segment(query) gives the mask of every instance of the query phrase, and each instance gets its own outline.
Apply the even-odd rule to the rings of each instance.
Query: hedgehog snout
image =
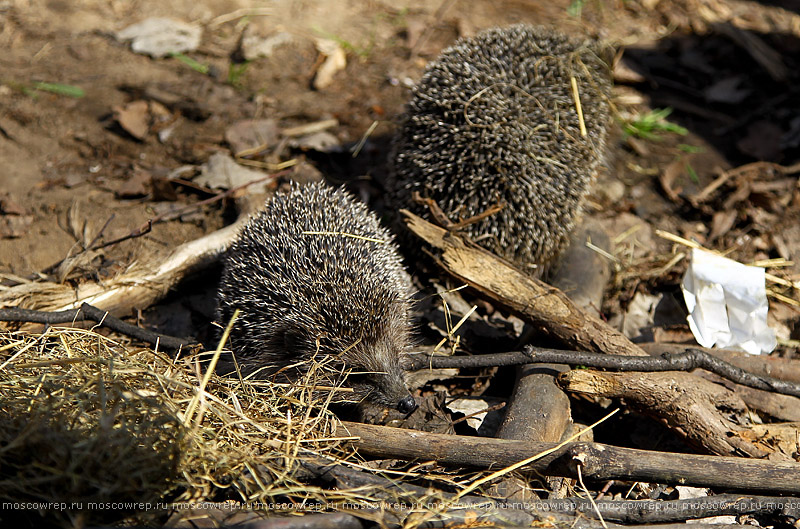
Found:
[[[410,393],[405,383],[405,378],[402,372],[393,371],[378,372],[362,375],[363,377],[350,378],[350,383],[357,395],[364,399],[381,406],[394,409],[407,414],[413,412],[418,407],[414,398]]]
[[[381,376],[376,389],[379,396],[372,399],[382,401],[385,406],[393,408],[405,414],[409,414],[417,409],[418,405],[406,386],[405,377],[399,373],[388,373]]]
[[[412,395],[408,395],[403,398],[397,403],[396,409],[402,413],[406,414],[410,414],[418,408],[418,404]]]

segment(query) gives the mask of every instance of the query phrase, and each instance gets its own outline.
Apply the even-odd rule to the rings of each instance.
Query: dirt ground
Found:
[[[613,102],[616,121],[608,165],[587,207],[587,215],[602,221],[614,238],[635,225],[645,226],[636,237],[618,239],[618,272],[604,308],[608,319],[623,313],[637,292],[675,292],[687,260],[671,264],[674,244],[653,234],[658,229],[695,240],[744,262],[779,258],[800,262],[800,203],[796,172],[781,170],[800,162],[800,2],[728,0],[457,1],[301,0],[256,3],[236,0],[118,1],[0,0],[0,255],[0,285],[53,275],[53,267],[68,256],[123,237],[170,208],[210,198],[209,189],[168,178],[178,167],[203,165],[215,153],[231,153],[224,134],[238,120],[273,117],[282,129],[333,118],[338,122],[332,131],[340,149],[287,148],[270,163],[302,159],[334,181],[352,181],[367,199],[379,201],[389,139],[413,84],[428,61],[459,36],[470,35],[483,28],[521,22],[551,25],[570,33],[594,35],[618,48]],[[111,276],[138,260],[218,228],[230,221],[230,210],[220,202],[174,220],[154,224],[150,232],[95,251],[86,262],[58,278],[74,282]],[[152,16],[167,16],[203,27],[200,47],[184,56],[208,68],[203,72],[174,57],[155,59],[132,51],[130,45],[114,37],[118,30]],[[686,134],[656,129],[656,139],[623,134],[624,124],[655,109],[673,108],[667,120],[686,129]],[[347,64],[324,88],[313,85],[325,57],[314,42],[321,37],[333,41],[346,52]],[[782,341],[800,338],[798,306],[772,299],[773,316]],[[134,101],[149,101],[149,128],[137,139],[120,121],[120,112]],[[267,37],[285,34],[290,36],[268,56],[247,60],[242,57],[243,36]],[[800,280],[800,264],[769,270],[789,280]],[[349,150],[376,124],[358,158]],[[780,295],[797,300],[798,291],[776,286]],[[82,98],[63,93],[64,86],[81,88]],[[731,173],[725,171],[758,161],[768,162]],[[702,190],[721,175],[719,186],[701,195]],[[58,83],[56,90],[37,83]]]

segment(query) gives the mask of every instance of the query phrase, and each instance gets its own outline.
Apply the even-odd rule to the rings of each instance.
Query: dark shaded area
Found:
[[[625,58],[631,68],[643,75],[646,80],[635,87],[649,97],[653,108],[672,107],[674,111],[669,120],[680,124],[706,139],[734,166],[758,160],[770,161],[787,165],[800,160],[800,39],[792,35],[774,33],[762,34],[743,30],[726,23],[714,25],[710,34],[677,34],[659,41],[651,48],[630,48],[625,50]]]
[[[634,411],[628,411],[623,413],[619,413],[600,424],[593,429],[595,442],[613,444],[617,446],[650,450],[657,450],[678,453],[692,453],[692,449],[676,433],[658,420]],[[617,403],[612,404],[611,408],[605,408],[597,404],[584,399],[572,398],[571,403],[572,412],[574,421],[580,424],[592,424],[600,414],[607,414]]]
[[[766,6],[770,6],[779,7],[787,10],[796,12],[800,14],[800,0],[760,0],[759,3]]]

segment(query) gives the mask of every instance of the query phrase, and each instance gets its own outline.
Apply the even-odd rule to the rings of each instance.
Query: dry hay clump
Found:
[[[574,39],[550,28],[522,25],[485,30],[473,37],[461,39],[428,65],[411,98],[397,133],[390,161],[389,189],[398,208],[406,208],[429,218],[427,207],[414,199],[417,192],[424,199],[433,199],[452,222],[474,218],[499,205],[500,211],[466,226],[464,231],[483,247],[535,274],[552,261],[566,243],[580,212],[582,202],[604,157],[609,115],[610,74],[601,45],[594,41]]]
[[[314,390],[312,380],[290,386],[211,376],[204,381],[205,367],[194,358],[178,361],[148,349],[131,349],[93,332],[79,329],[51,328],[41,335],[0,332],[0,501],[29,507],[35,502],[52,502],[38,511],[24,508],[1,511],[0,518],[7,523],[12,515],[29,522],[40,514],[50,523],[63,526],[116,522],[133,517],[138,520],[169,514],[165,505],[204,501],[272,502],[293,492],[308,504],[327,502],[316,487],[299,486],[295,474],[301,457],[324,455],[333,460],[344,455],[342,441],[332,438],[333,417],[326,407],[334,392]],[[142,504],[150,503],[150,512],[142,512]],[[65,501],[66,508],[53,505]]]

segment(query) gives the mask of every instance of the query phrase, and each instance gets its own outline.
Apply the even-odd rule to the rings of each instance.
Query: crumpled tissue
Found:
[[[773,350],[777,344],[774,332],[767,325],[768,302],[766,296],[764,268],[748,266],[704,250],[693,249],[691,262],[682,282],[684,298],[689,312],[688,323],[698,343],[705,347],[718,347],[744,351],[751,354],[764,354]]]

